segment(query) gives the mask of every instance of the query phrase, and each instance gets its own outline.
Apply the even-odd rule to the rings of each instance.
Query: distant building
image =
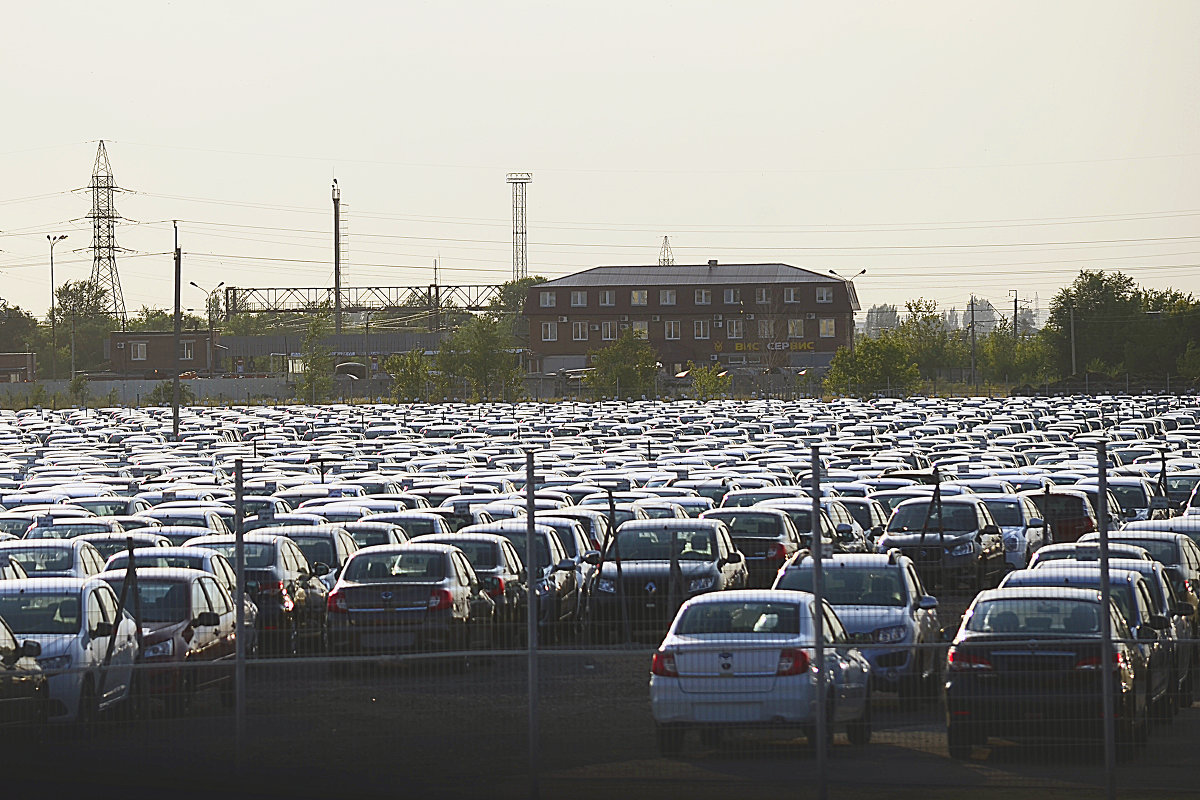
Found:
[[[0,382],[16,383],[33,381],[37,379],[36,366],[36,356],[32,353],[0,353]]]
[[[854,312],[860,309],[853,282],[785,264],[719,264],[712,260],[705,266],[616,266],[598,267],[530,287],[523,312],[530,326],[530,372],[550,373],[587,367],[587,354],[612,343],[627,329],[647,339],[658,352],[665,371],[677,374],[690,360],[698,365],[718,364],[750,370],[825,369],[838,348],[853,346]]]
[[[139,332],[117,331],[111,333],[106,347],[112,373],[120,377],[153,379],[171,377],[175,368],[174,353],[174,333],[170,331],[143,331]],[[208,375],[217,371],[221,360],[218,354],[221,350],[219,334],[214,334],[214,341],[210,342],[208,330],[193,330],[181,333],[179,355],[179,369],[181,373],[194,372],[200,375]]]

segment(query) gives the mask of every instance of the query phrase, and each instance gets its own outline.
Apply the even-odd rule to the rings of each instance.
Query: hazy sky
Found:
[[[171,219],[179,219],[185,278],[206,286],[316,286],[332,284],[330,181],[339,178],[348,233],[344,285],[427,285],[440,254],[443,283],[499,283],[512,274],[510,170],[535,173],[528,195],[529,272],[554,277],[599,264],[655,264],[665,234],[679,263],[777,261],[847,275],[868,269],[856,283],[863,306],[924,296],[962,309],[972,292],[1011,308],[1010,288],[1043,305],[1084,267],[1124,270],[1143,285],[1200,292],[1200,2],[660,2],[156,2],[9,4],[0,40],[3,125],[0,152],[0,297],[43,315],[50,304],[47,233],[70,234],[56,249],[56,281],[89,277],[92,259],[87,186],[98,139],[105,139],[118,185],[117,209],[133,222],[118,227],[119,267],[128,309],[172,303]],[[184,306],[203,307],[202,294],[185,286]]]

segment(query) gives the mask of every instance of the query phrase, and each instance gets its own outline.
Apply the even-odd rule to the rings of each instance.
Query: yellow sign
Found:
[[[814,350],[814,343],[810,341],[786,341],[760,342],[736,342],[733,349],[737,352],[760,352],[765,349],[767,351],[790,351],[794,352]],[[722,350],[722,345],[719,341],[714,343],[714,349],[718,351]]]

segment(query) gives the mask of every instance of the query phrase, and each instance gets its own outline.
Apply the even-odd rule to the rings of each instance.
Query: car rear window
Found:
[[[840,568],[824,570],[823,593],[825,600],[832,605],[903,606],[906,602],[904,585],[899,570],[895,568]],[[811,592],[813,571],[809,566],[788,570],[775,588]]]
[[[966,629],[974,632],[997,633],[1064,634],[1099,633],[1099,605],[1088,601],[1015,598],[1005,598],[980,602],[966,620]]]
[[[798,635],[800,631],[800,605],[772,602],[710,602],[694,605],[687,609],[677,624],[675,632],[680,635],[720,634],[785,634]]]
[[[245,564],[246,568],[266,568],[274,566],[275,562],[274,546],[272,544],[244,542]],[[231,563],[235,563],[236,553],[236,542],[221,542],[211,543],[206,541],[202,546],[207,549],[213,550],[225,556]]]
[[[441,581],[446,577],[445,556],[439,552],[401,552],[403,553],[361,554],[357,555],[350,560],[345,569],[344,580],[356,582],[378,582]]]
[[[724,515],[726,514],[714,515],[726,523],[732,536],[743,536],[773,538],[778,537],[781,533],[780,519],[770,514],[754,513],[739,513]]]
[[[68,593],[0,594],[0,617],[8,623],[14,634],[75,633],[80,629],[80,600],[77,593]]]
[[[74,553],[70,546],[65,545],[60,547],[28,548],[16,548],[4,550],[4,554],[18,561],[32,577],[40,572],[54,572],[71,570],[74,560]]]

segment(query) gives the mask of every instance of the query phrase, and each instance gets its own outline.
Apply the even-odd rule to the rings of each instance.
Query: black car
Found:
[[[328,596],[331,651],[338,654],[363,654],[472,649],[491,646],[494,634],[495,605],[461,549],[449,545],[412,542],[397,546],[378,546],[360,550],[349,560],[333,591]]]
[[[993,589],[978,594],[967,611],[947,656],[946,675],[947,740],[952,758],[969,759],[973,745],[984,745],[991,736],[1013,738],[1084,735],[1097,738],[1103,735],[1101,672],[1104,666],[1099,614],[1109,613],[1114,655],[1113,705],[1119,738],[1129,744],[1144,741],[1148,731],[1149,689],[1146,660],[1117,606],[1111,602],[1106,610],[1100,603],[1099,591],[1057,586]]]
[[[315,568],[322,564],[326,569],[321,581],[331,589],[339,572],[351,555],[359,549],[359,545],[341,525],[330,524],[316,526],[286,526],[281,528],[271,529],[272,533],[286,536],[296,543],[304,554],[309,564]]]
[[[409,536],[402,526],[392,523],[365,521],[345,522],[341,527],[348,532],[360,548],[369,546],[393,544],[401,544],[409,540]]]
[[[591,620],[594,634],[599,641],[606,641],[623,634],[623,627],[628,624],[631,635],[660,638],[674,618],[679,606],[689,598],[706,592],[747,587],[749,576],[744,556],[736,549],[724,522],[714,519],[659,519],[655,520],[633,520],[620,526],[603,557],[593,593]]]
[[[36,658],[41,654],[41,644],[32,640],[18,642],[8,624],[0,618],[0,727],[26,726],[45,723],[49,714],[49,692],[47,679]]]
[[[994,585],[1005,572],[1005,553],[1001,532],[983,501],[970,496],[954,495],[942,498],[926,497],[905,500],[895,508],[883,535],[877,540],[877,549],[882,553],[895,546],[914,561],[923,582],[932,589],[962,584],[975,591]]]
[[[465,555],[495,604],[497,639],[502,644],[515,644],[521,641],[525,633],[527,594],[523,584],[526,579],[526,571],[517,550],[508,539],[497,534],[475,533],[457,533],[448,535],[431,534],[415,538],[412,543],[444,544],[456,547]]]
[[[718,519],[726,524],[735,547],[744,555],[748,574],[748,588],[767,588],[771,586],[784,563],[801,549],[800,534],[788,513],[781,509],[755,506],[742,507],[723,507],[702,512],[699,519]]]
[[[326,606],[327,588],[320,579],[322,571],[315,572],[296,543],[284,536],[256,533],[244,535],[246,590],[259,610],[257,618],[260,650],[266,654],[288,655],[296,653],[302,647],[319,651],[325,648],[327,632]],[[189,541],[185,545],[211,549],[225,556],[236,568],[235,537],[230,535],[200,537]]]

